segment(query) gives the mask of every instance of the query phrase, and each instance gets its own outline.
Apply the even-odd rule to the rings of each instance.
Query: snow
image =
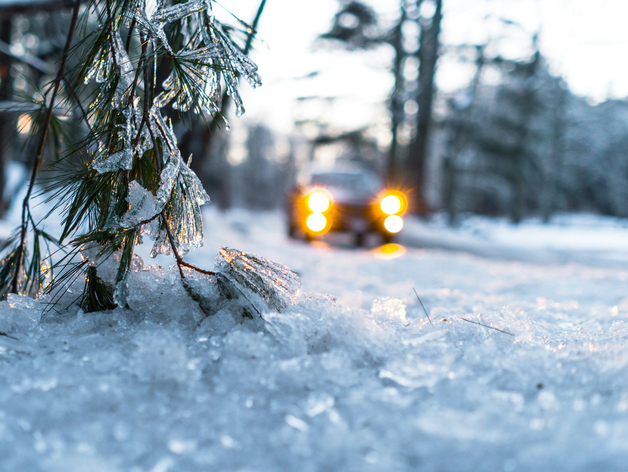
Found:
[[[220,247],[227,246],[268,258],[299,273],[301,293],[287,301],[280,312],[266,306],[259,317],[247,318],[242,300],[224,300],[209,278],[192,280],[216,312],[209,318],[185,288],[166,256],[148,259],[149,248],[143,248],[128,281],[127,309],[87,314],[76,308],[42,313],[44,302],[13,296],[0,306],[0,367],[0,471],[271,471],[622,470],[628,458],[628,308],[626,250],[628,231],[622,221],[588,216],[562,216],[548,228],[529,220],[518,229],[502,222],[473,218],[454,231],[437,222],[410,221],[398,245],[352,249],[340,235],[311,245],[286,240],[282,215],[206,211],[206,246],[188,255],[189,261],[210,270]],[[419,294],[431,317],[427,320],[412,289]]]

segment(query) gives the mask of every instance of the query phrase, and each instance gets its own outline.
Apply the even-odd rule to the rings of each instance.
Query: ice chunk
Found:
[[[216,269],[221,272],[232,285],[249,300],[257,313],[261,313],[269,309],[281,312],[294,300],[300,287],[300,280],[297,274],[284,265],[250,254],[230,248],[222,247],[216,259]]]
[[[106,159],[102,158],[95,159],[90,166],[99,173],[101,174],[109,172],[113,172],[121,169],[130,170],[132,166],[132,161],[133,155],[132,150],[126,148],[125,150],[114,153],[109,156]]]
[[[129,184],[129,189],[127,197],[129,208],[121,220],[121,227],[130,228],[138,224],[142,221],[148,220],[158,214],[160,209],[154,196],[151,192],[145,189],[135,180]]]
[[[406,316],[406,306],[400,299],[388,297],[380,297],[374,300],[371,311],[372,315],[379,321],[391,324],[402,324],[404,325],[408,323]]]
[[[0,331],[6,334],[10,334],[15,331],[23,331],[31,329],[40,321],[41,313],[45,305],[39,301],[29,297],[15,294],[8,294],[6,302],[0,302]]]

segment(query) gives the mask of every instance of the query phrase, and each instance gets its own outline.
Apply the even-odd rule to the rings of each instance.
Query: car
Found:
[[[354,167],[341,167],[322,170],[306,171],[299,176],[288,197],[288,233],[291,238],[302,238],[310,240],[330,232],[351,232],[354,236],[356,245],[363,246],[367,234],[376,233],[380,235],[384,243],[390,243],[403,227],[403,216],[407,208],[407,197],[400,191],[386,188],[379,177],[375,173]]]

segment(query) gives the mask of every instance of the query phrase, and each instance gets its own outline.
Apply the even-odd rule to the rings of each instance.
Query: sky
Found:
[[[388,120],[384,103],[392,87],[392,77],[388,70],[393,54],[385,47],[370,53],[348,52],[316,44],[316,36],[328,30],[338,6],[338,0],[268,0],[258,28],[260,39],[252,56],[258,64],[264,83],[260,89],[250,90],[247,85],[242,85],[247,113],[245,121],[264,122],[273,128],[288,133],[296,121],[313,120],[328,122],[332,128],[349,129],[369,127],[384,134]],[[525,56],[532,34],[539,32],[541,52],[547,57],[553,74],[564,76],[573,92],[598,102],[610,97],[628,97],[628,29],[624,26],[628,14],[628,3],[624,0],[601,0],[594,2],[578,0],[445,0],[441,40],[446,45],[492,41],[506,55]],[[437,82],[440,89],[449,92],[465,84],[470,70],[443,60],[439,65]],[[226,5],[243,20],[250,21],[254,15],[260,0],[242,0]],[[372,3],[385,21],[393,21],[398,10],[398,0],[380,0]],[[501,17],[517,22],[520,26],[510,26],[506,35],[496,19]],[[307,135],[307,123],[300,127]],[[313,72],[318,72],[314,77],[304,77]],[[488,14],[494,21],[484,21]],[[387,136],[381,135],[380,141],[385,142]]]

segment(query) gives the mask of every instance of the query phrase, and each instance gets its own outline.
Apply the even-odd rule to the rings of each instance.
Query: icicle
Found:
[[[179,72],[172,71],[163,84],[164,91],[157,96],[154,103],[159,107],[163,107],[172,102],[172,108],[185,112],[191,109],[197,114],[202,110],[213,115],[220,112],[222,105],[221,101],[220,72],[224,80],[227,92],[234,99],[236,117],[240,117],[245,111],[242,100],[238,91],[238,75],[242,75],[253,88],[262,84],[256,65],[234,46],[230,39],[221,30],[215,23],[213,16],[209,16],[210,26],[200,28],[200,34],[192,40],[188,41],[185,49],[177,53],[175,59],[183,70]],[[179,74],[185,74],[186,82],[180,79]]]
[[[171,127],[167,125],[157,106],[153,106],[149,114],[149,126],[161,137],[164,142],[164,153],[166,156],[166,163],[160,174],[160,184],[156,194],[156,198],[162,205],[166,205],[170,199],[182,161],[175,135]]]
[[[95,78],[97,83],[103,83],[110,74],[114,64],[113,53],[110,44],[106,43],[97,54],[91,67],[84,78],[84,83],[88,84],[91,80]]]
[[[181,19],[192,14],[203,11],[207,8],[207,3],[203,0],[189,0],[188,2],[182,3],[165,8],[160,8],[150,17],[150,21],[162,24],[167,24]]]
[[[187,164],[182,164],[180,167],[181,173],[190,194],[198,205],[201,205],[210,203],[210,198],[203,187],[197,175],[191,170]]]
[[[169,158],[160,175],[160,184],[156,194],[157,199],[163,206],[170,200],[175,183],[179,172],[179,168],[181,163],[179,158],[171,153],[169,153]]]

